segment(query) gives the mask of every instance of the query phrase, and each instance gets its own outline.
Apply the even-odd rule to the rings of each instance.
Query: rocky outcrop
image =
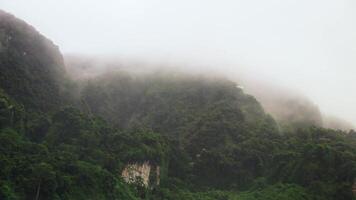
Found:
[[[147,160],[146,162],[140,163],[135,163],[127,164],[123,171],[121,175],[126,182],[129,183],[137,183],[147,188],[149,187],[153,187],[159,185],[160,179],[160,167],[157,165],[150,164]]]

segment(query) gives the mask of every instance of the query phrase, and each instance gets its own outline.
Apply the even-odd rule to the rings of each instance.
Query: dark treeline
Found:
[[[159,73],[133,74],[129,72],[116,71],[85,79],[74,80],[66,73],[62,56],[56,47],[27,24],[2,11],[0,18],[0,199],[120,199],[135,200],[139,199],[170,200],[192,199],[217,200],[235,199],[240,200],[276,200],[299,199],[322,200],[353,199],[352,188],[356,174],[356,135],[354,131],[346,132],[312,126],[297,126],[286,130],[266,112],[255,98],[247,94],[233,82],[223,78],[167,72]],[[120,174],[128,163],[148,162],[161,167],[160,184],[144,187],[139,183],[126,183]]]

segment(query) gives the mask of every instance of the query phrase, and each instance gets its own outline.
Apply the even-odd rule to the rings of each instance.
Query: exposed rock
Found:
[[[140,163],[136,163],[128,164],[124,169],[122,172],[122,176],[124,180],[128,183],[138,183],[147,188],[147,187],[151,187],[157,185],[159,185],[160,179],[160,167],[156,165],[151,165],[147,160],[146,162]]]

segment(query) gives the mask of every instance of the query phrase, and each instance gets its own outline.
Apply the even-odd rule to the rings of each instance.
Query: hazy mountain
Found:
[[[25,22],[1,10],[0,12],[0,87],[7,93],[19,102],[23,103],[30,110],[36,110],[47,111],[61,104],[61,99],[60,95],[62,84],[64,81],[65,71],[63,59],[58,47]]]
[[[63,59],[57,47],[38,33],[35,29],[11,15],[0,12],[0,87],[0,199],[125,199],[174,200],[189,199],[214,200],[229,199],[254,200],[271,199],[275,200],[326,199],[344,200],[354,198],[352,189],[355,185],[356,169],[356,147],[355,133],[321,128],[321,117],[317,107],[310,102],[288,97],[276,101],[277,94],[265,92],[259,97],[273,95],[272,99],[264,99],[262,106],[253,96],[246,94],[240,85],[223,77],[206,74],[192,74],[169,70],[141,70],[140,66],[127,68],[105,67],[100,69],[92,66],[102,65],[90,59],[67,63],[68,75],[64,68]],[[263,108],[275,115],[279,125]],[[126,66],[121,63],[113,63],[114,66]]]

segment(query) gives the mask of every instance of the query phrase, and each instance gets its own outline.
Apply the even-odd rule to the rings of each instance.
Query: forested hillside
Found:
[[[173,72],[136,74],[128,71],[111,71],[101,75],[84,79],[70,79],[65,70],[61,54],[55,45],[24,22],[1,10],[0,18],[0,199],[110,199],[136,200],[140,199],[165,200],[197,199],[212,200],[305,200],[337,200],[354,199],[352,189],[356,176],[356,135],[355,131],[345,132],[313,126],[297,126],[286,132],[263,108],[253,96],[247,94],[233,82],[224,78],[204,75],[195,75]],[[130,167],[143,165],[142,171],[148,173],[135,177],[125,177],[123,171],[129,171]],[[148,178],[148,184],[143,184],[143,178]]]
[[[0,77],[0,84],[3,89],[17,101],[25,105],[27,110],[33,110],[48,111],[61,104],[63,100],[60,94],[65,78],[65,70],[62,56],[57,46],[40,34],[32,27],[28,25],[24,22],[0,10],[0,68],[1,72]]]

